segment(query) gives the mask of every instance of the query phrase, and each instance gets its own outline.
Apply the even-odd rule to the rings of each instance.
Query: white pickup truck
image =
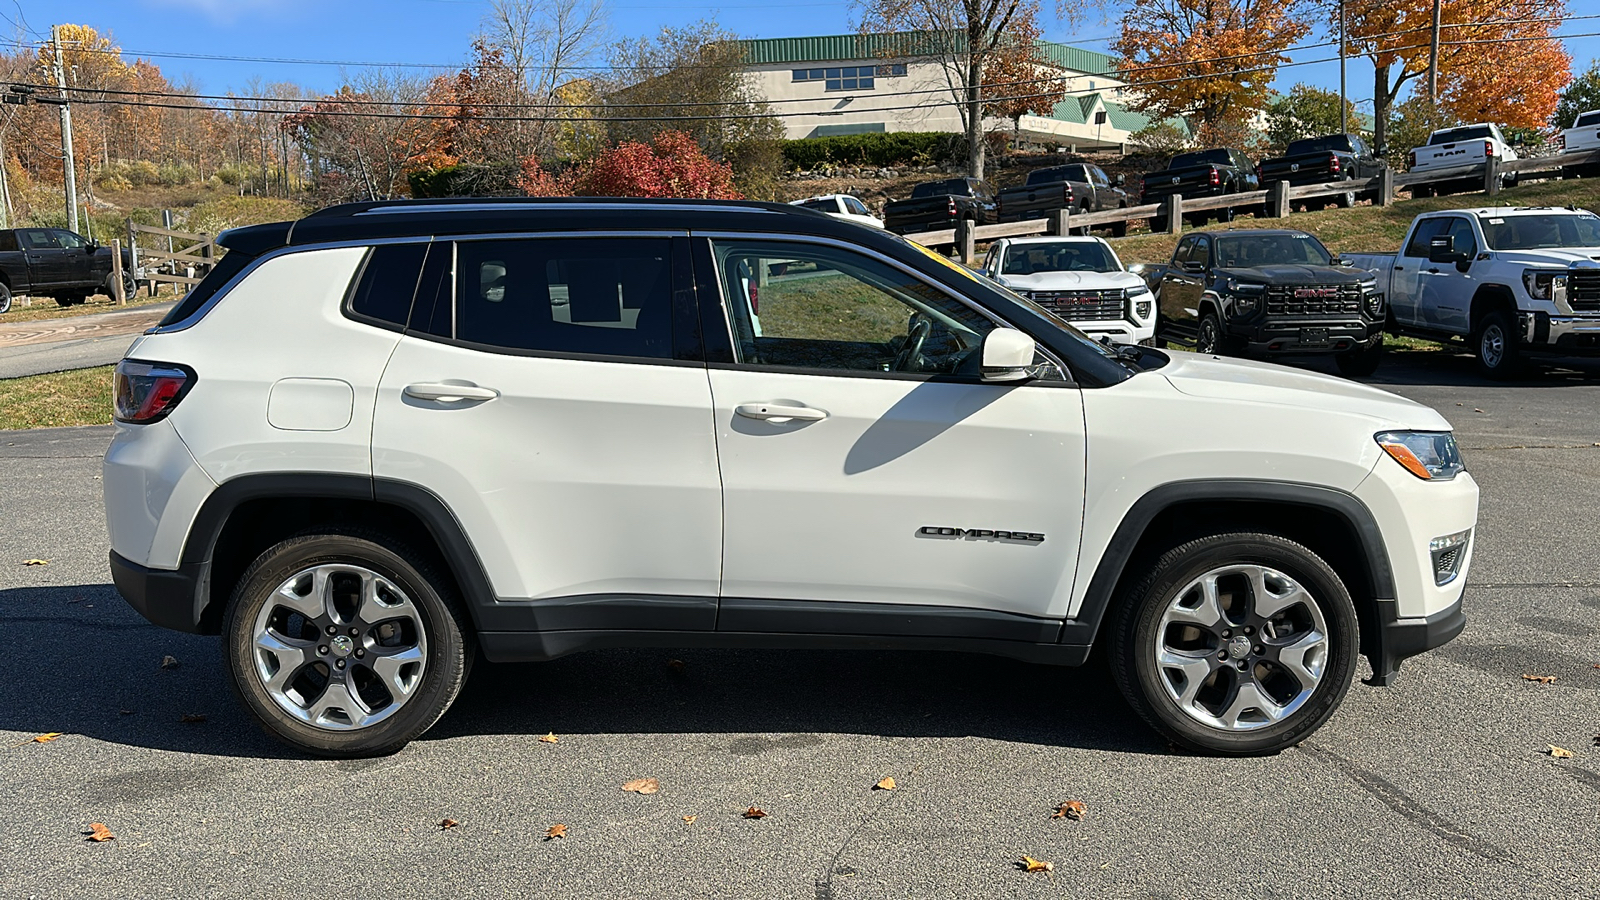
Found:
[[[1600,151],[1600,110],[1579,113],[1571,127],[1560,132],[1561,153],[1564,157],[1574,154]],[[1564,168],[1564,175],[1568,176],[1592,174],[1600,170],[1600,164],[1591,162]]]
[[[982,269],[984,274],[1062,318],[1090,337],[1122,344],[1153,344],[1155,316],[1154,294],[1141,276],[1127,270],[1107,241],[1097,237],[1082,236],[1002,238],[991,246]]]
[[[1495,123],[1480,123],[1438,130],[1431,133],[1427,144],[1410,151],[1408,172],[1413,175],[1426,175],[1426,181],[1410,183],[1413,196],[1427,196],[1448,193],[1453,189],[1473,189],[1481,187],[1486,161],[1492,157],[1502,163],[1519,159]],[[1502,187],[1514,186],[1517,179],[1515,173],[1505,173],[1501,175]]]
[[[1342,254],[1341,258],[1378,274],[1378,288],[1388,295],[1389,331],[1445,342],[1466,340],[1485,375],[1510,378],[1529,354],[1600,355],[1600,216],[1584,210],[1553,208],[1478,208],[1439,211],[1416,217],[1399,254]]]

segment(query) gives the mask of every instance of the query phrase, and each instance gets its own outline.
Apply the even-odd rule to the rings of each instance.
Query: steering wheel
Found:
[[[920,313],[913,314],[911,327],[905,342],[893,363],[893,371],[910,371],[913,364],[920,358],[923,347],[932,330],[932,321]]]

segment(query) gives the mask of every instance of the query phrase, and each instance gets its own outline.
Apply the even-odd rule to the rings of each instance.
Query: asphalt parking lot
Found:
[[[1450,645],[1407,663],[1393,688],[1354,687],[1338,716],[1307,743],[1273,758],[1224,761],[1175,753],[1134,718],[1099,669],[1063,670],[965,654],[661,651],[598,651],[539,665],[479,667],[455,708],[424,738],[393,758],[338,763],[294,757],[253,727],[225,689],[216,640],[162,631],[142,621],[110,588],[98,473],[108,428],[0,433],[0,792],[0,896],[449,896],[819,898],[918,897],[1580,897],[1600,891],[1600,368],[1594,362],[1502,386],[1477,379],[1465,357],[1409,353],[1391,360],[1373,381],[1439,409],[1454,423],[1484,497],[1464,635]],[[1050,818],[1055,805],[1075,798],[1088,807],[1083,821]],[[1025,874],[1013,864],[1024,854],[1054,862],[1054,874]],[[645,796],[619,790],[632,778],[657,777],[661,792]],[[104,821],[117,840],[92,844],[82,833]],[[566,838],[542,839],[555,822],[568,826]],[[894,791],[871,790],[884,775],[896,778]],[[1574,759],[1552,759],[1550,744],[1572,750]],[[752,805],[770,814],[760,821],[740,817]]]

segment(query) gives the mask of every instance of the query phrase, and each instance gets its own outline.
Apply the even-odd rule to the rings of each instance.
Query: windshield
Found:
[[[1483,218],[1482,225],[1488,246],[1492,249],[1501,251],[1570,248],[1600,248],[1600,215],[1529,215]]]
[[[1479,125],[1451,129],[1435,133],[1429,140],[1429,145],[1439,145],[1474,139],[1489,139],[1494,137],[1488,125]]]
[[[1056,242],[1014,244],[1007,248],[999,273],[1005,275],[1027,275],[1052,272],[1076,271],[1085,272],[1121,272],[1122,268],[1111,249],[1098,241]]]
[[[971,192],[967,182],[963,179],[950,179],[942,181],[920,184],[914,187],[911,194],[911,198],[916,199],[945,195],[954,195],[969,196]]]
[[[1231,162],[1228,149],[1213,149],[1182,154],[1174,157],[1171,162],[1169,168],[1176,169],[1208,164],[1227,165]]]
[[[1331,264],[1331,254],[1310,234],[1290,232],[1231,236],[1221,236],[1216,239],[1216,260],[1219,268],[1279,265],[1311,265],[1326,266]]]
[[[798,205],[804,208],[826,212],[836,212],[837,208],[835,202],[832,198],[820,198],[800,202]]]
[[[1335,135],[1310,139],[1298,140],[1290,143],[1287,148],[1287,155],[1295,155],[1334,151],[1347,151],[1352,150],[1349,137],[1345,135]]]
[[[1589,112],[1580,115],[1575,122],[1573,127],[1579,127],[1595,125],[1600,125],[1600,112]]]

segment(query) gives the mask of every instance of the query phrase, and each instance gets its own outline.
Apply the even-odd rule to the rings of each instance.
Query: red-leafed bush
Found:
[[[735,188],[732,167],[709,158],[691,135],[682,132],[669,131],[656,134],[649,144],[628,141],[606,150],[568,175],[550,175],[532,159],[525,161],[520,186],[532,196],[601,196],[667,198],[743,199],[742,194]]]

